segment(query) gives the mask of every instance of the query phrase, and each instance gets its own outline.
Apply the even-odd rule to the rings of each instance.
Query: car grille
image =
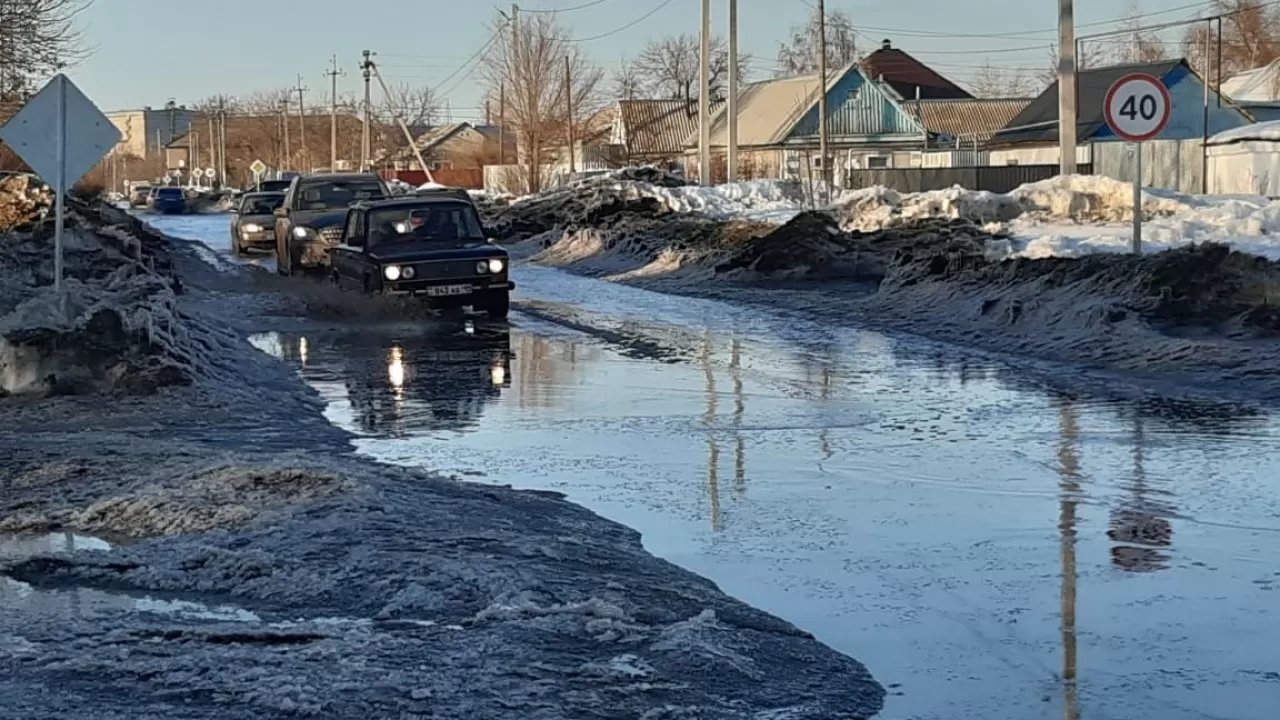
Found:
[[[413,263],[415,274],[415,279],[427,280],[432,279],[471,279],[489,275],[475,272],[478,260],[467,260],[436,261]]]
[[[335,245],[339,244],[342,240],[343,230],[342,228],[325,228],[319,231],[319,236],[326,244]]]

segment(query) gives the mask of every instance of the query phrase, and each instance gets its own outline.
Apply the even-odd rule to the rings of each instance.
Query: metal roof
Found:
[[[1156,62],[1119,65],[1079,71],[1077,79],[1077,140],[1083,141],[1091,137],[1105,126],[1104,109],[1105,96],[1111,85],[1123,75],[1136,72],[1146,73],[1162,79],[1175,69],[1181,67],[1194,74],[1184,58]],[[1058,142],[1058,83],[1055,81],[1024,109],[1010,120],[1005,127],[993,135],[989,143],[992,147],[1020,144],[1053,144]]]
[[[738,106],[738,143],[740,147],[778,146],[807,111],[818,102],[819,76],[814,73],[746,84],[740,90]],[[718,109],[711,117],[711,147],[727,146],[727,105]],[[850,64],[832,74],[827,83],[827,91],[855,68]],[[695,119],[695,129],[684,142],[685,147],[697,147],[699,140]]]
[[[690,102],[682,99],[642,99],[638,100],[622,100],[618,102],[618,113],[623,129],[628,152],[634,156],[669,156],[682,154],[686,138],[698,133],[698,105],[696,100]],[[712,103],[712,113],[719,110],[722,100]]]
[[[892,47],[887,38],[879,48],[862,59],[860,66],[866,76],[890,86],[900,99],[909,101],[917,98],[918,91],[920,100],[973,99],[971,94],[904,51]]]
[[[934,100],[902,103],[904,107],[932,134],[949,136],[954,138],[975,139],[981,143],[1003,128],[1031,103],[1032,99],[968,99]]]

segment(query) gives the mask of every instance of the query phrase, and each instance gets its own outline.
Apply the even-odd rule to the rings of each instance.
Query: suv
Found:
[[[389,190],[381,178],[374,173],[350,173],[346,174],[315,175],[295,177],[286,192],[282,205],[274,211],[277,272],[282,275],[294,275],[310,272],[325,272],[329,266],[329,250],[340,241],[348,209],[353,203],[390,197]]]

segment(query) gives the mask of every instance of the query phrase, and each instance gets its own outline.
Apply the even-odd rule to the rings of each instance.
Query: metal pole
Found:
[[[361,159],[360,168],[361,172],[367,172],[370,164],[371,148],[371,72],[372,63],[370,59],[371,51],[364,49],[363,54],[362,68],[364,84],[363,117],[361,153]]]
[[[827,54],[825,24],[825,0],[818,0],[817,7],[819,36],[818,41],[818,72],[819,78],[818,89],[819,95],[818,99],[820,170],[824,203],[829,201],[831,175],[829,171],[830,158],[828,148],[827,83]]]
[[[289,128],[288,110],[289,100],[286,96],[281,102],[281,123],[283,130],[283,144],[285,157],[282,169],[292,169],[292,158]]]
[[[327,74],[331,80],[330,125],[330,172],[337,172],[337,84],[338,78],[341,73],[337,65],[336,53],[331,58],[331,67]]]
[[[1058,84],[1060,155],[1060,174],[1067,175],[1076,173],[1077,118],[1077,102],[1076,97],[1077,75],[1074,30],[1074,13],[1073,0],[1059,0],[1059,16],[1058,20],[1059,40]]]
[[[738,136],[738,33],[737,0],[728,0],[728,92],[726,111],[727,129],[727,155],[726,160],[727,180],[734,183],[739,179]]]
[[[710,125],[710,50],[711,38],[710,15],[710,0],[702,0],[701,12],[699,91],[699,182],[704,185],[712,185],[711,170]]]
[[[299,141],[301,160],[304,170],[309,168],[311,164],[307,152],[307,147],[305,131],[305,106],[304,93],[310,89],[302,85],[302,74],[298,74],[298,84],[295,89],[298,95]]]
[[[1141,254],[1142,202],[1142,143],[1134,143],[1135,161],[1135,172],[1133,184],[1133,229],[1132,250],[1133,254]]]
[[[219,175],[220,183],[224,188],[227,183],[227,116],[225,106],[225,99],[219,96],[219,125],[218,129],[219,143]]]
[[[210,147],[211,159],[213,158],[212,154],[216,146],[215,143],[218,142],[214,139],[219,137],[216,132],[214,121],[214,113],[210,112],[207,117],[209,138],[210,138]]]
[[[569,157],[569,173],[573,174],[575,170],[575,143],[573,127],[573,108],[571,66],[570,58],[566,54],[564,62],[564,76],[567,112],[567,134]]]
[[[505,82],[500,84],[498,130],[499,146],[499,166],[505,165],[505,142],[506,138],[505,121]]]
[[[54,265],[54,287],[59,293],[62,289],[63,269],[63,241],[65,208],[64,203],[64,196],[67,191],[66,184],[66,150],[67,142],[66,79],[62,78],[58,84],[56,111],[56,160],[57,166],[55,184],[56,193],[55,198]]]
[[[1202,173],[1201,194],[1208,194],[1208,165],[1207,140],[1209,136],[1209,67],[1210,43],[1212,31],[1212,22],[1208,21],[1206,27],[1206,32],[1203,51],[1204,57],[1202,82],[1203,86],[1202,144],[1201,149]]]

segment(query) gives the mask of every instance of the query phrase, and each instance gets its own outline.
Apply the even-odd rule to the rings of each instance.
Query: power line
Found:
[[[625,31],[635,26],[651,17],[669,5],[674,0],[665,0],[657,6],[640,17],[620,27],[605,33],[591,37],[569,40],[569,42],[578,43],[582,43],[594,41],[615,35]]]
[[[592,0],[592,1],[579,5],[567,8],[553,9],[528,9],[522,6],[520,8],[520,12],[525,13],[553,14],[558,13],[575,11],[600,5],[611,0]]]

